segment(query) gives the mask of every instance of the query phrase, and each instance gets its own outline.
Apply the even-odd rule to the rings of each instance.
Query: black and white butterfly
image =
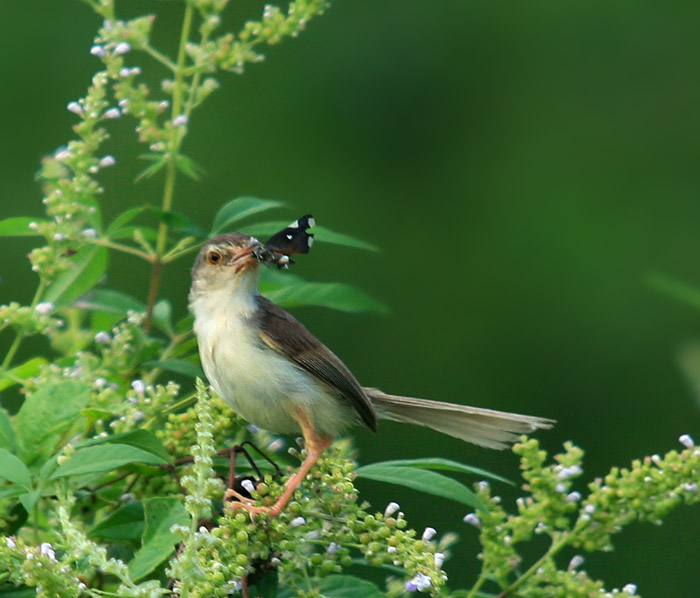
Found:
[[[256,254],[259,260],[275,263],[280,268],[286,268],[295,261],[288,257],[292,254],[307,254],[314,242],[314,235],[307,231],[315,225],[315,219],[308,213],[292,223],[284,229],[274,234]]]

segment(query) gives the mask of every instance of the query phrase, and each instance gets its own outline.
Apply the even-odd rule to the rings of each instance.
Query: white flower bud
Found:
[[[122,55],[128,53],[131,49],[131,47],[129,43],[125,42],[121,42],[114,48],[113,53],[116,55]]]
[[[582,497],[579,491],[573,491],[566,496],[566,502],[571,502],[571,503],[580,501]]]
[[[481,525],[481,521],[479,517],[474,513],[469,513],[463,517],[463,521],[466,523],[471,525],[475,527],[480,527]]]
[[[142,395],[145,393],[146,388],[145,384],[142,380],[138,379],[136,379],[132,381],[131,386],[132,388],[137,394]]]
[[[400,509],[400,505],[398,503],[394,502],[390,502],[387,506],[384,513],[384,517],[386,518],[390,517]]]
[[[637,591],[637,587],[636,585],[632,583],[628,583],[622,588],[622,592],[626,593],[629,595],[635,595]]]
[[[34,309],[37,314],[42,315],[46,315],[50,313],[54,310],[54,304],[51,302],[41,302],[36,305]]]
[[[89,238],[96,238],[97,236],[97,230],[93,228],[86,228],[81,231],[81,235],[84,237]]]
[[[434,564],[436,568],[440,569],[442,566],[444,562],[445,558],[445,554],[440,552],[436,552],[434,555]]]
[[[437,533],[435,529],[431,527],[426,527],[423,532],[421,538],[424,542],[430,541],[436,534]]]
[[[96,343],[101,344],[109,344],[112,340],[112,339],[111,335],[104,331],[100,331],[95,335],[94,339]]]
[[[94,56],[101,57],[105,56],[106,53],[104,49],[101,45],[93,45],[90,49],[90,54]]]
[[[99,160],[99,166],[103,168],[112,166],[116,163],[116,159],[111,155],[107,155],[105,156]]]
[[[568,565],[568,570],[572,570],[576,569],[581,566],[584,562],[585,560],[583,556],[581,555],[575,555],[570,561]]]
[[[41,554],[48,557],[52,561],[56,561],[56,556],[51,543],[45,542],[41,544],[40,549]]]
[[[558,480],[562,481],[571,477],[572,477],[582,474],[582,468],[578,465],[574,465],[564,468],[558,475]]]
[[[680,436],[678,440],[685,448],[690,449],[694,447],[695,445],[693,438],[689,435],[688,434],[684,434]]]
[[[82,115],[83,113],[83,109],[81,105],[77,102],[75,101],[70,101],[67,106],[67,110],[77,115]]]
[[[121,117],[122,116],[121,112],[118,108],[114,107],[105,111],[104,116],[109,119],[117,119]]]
[[[174,127],[179,127],[183,126],[187,124],[188,120],[187,116],[183,114],[179,115],[173,119],[172,123]]]
[[[15,549],[17,546],[14,537],[10,536],[9,536],[5,538],[6,546],[10,549]]]
[[[306,522],[305,518],[300,516],[293,519],[289,522],[290,527],[297,527],[305,524]]]
[[[340,545],[335,542],[331,542],[328,547],[326,552],[329,554],[334,554],[340,549]]]

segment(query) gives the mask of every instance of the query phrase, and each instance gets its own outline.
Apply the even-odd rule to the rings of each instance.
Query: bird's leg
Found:
[[[230,463],[228,481],[228,487],[224,495],[224,501],[238,500],[242,503],[248,503],[252,505],[254,502],[251,498],[243,495],[239,492],[235,490],[236,470],[236,456],[239,451],[240,445],[237,445],[229,449],[229,453]]]
[[[296,418],[300,425],[304,437],[307,456],[297,472],[286,483],[284,492],[272,507],[259,507],[241,503],[234,503],[234,507],[242,509],[254,514],[265,513],[272,518],[277,516],[285,507],[298,487],[325,450],[331,445],[333,439],[329,436],[322,436],[317,434],[309,418],[305,413],[297,411]]]

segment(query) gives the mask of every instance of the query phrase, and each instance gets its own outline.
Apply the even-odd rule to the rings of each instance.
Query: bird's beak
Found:
[[[258,260],[256,252],[256,248],[261,247],[261,243],[255,239],[252,239],[250,244],[247,247],[237,248],[231,252],[232,259],[228,264],[234,268],[234,272],[237,274],[253,269],[257,266]]]

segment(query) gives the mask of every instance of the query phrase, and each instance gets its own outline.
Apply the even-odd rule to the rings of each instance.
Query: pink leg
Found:
[[[304,438],[307,455],[299,470],[287,481],[284,493],[272,507],[258,507],[240,502],[232,504],[234,508],[245,510],[253,514],[266,513],[272,518],[277,516],[285,507],[298,487],[326,449],[332,444],[332,438],[328,436],[319,436],[313,428],[311,422],[305,413],[298,412],[296,418],[301,427]]]

